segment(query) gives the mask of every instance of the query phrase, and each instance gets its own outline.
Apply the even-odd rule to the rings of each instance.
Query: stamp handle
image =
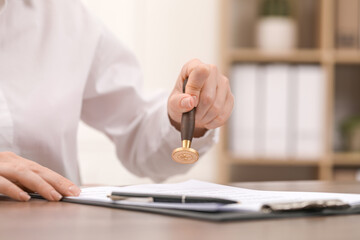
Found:
[[[195,114],[196,108],[194,107],[191,111],[183,113],[182,115],[181,124],[181,140],[184,141],[184,140],[188,140],[191,142],[193,137],[195,125]],[[186,78],[183,83],[183,93],[185,93],[185,90],[188,79]]]

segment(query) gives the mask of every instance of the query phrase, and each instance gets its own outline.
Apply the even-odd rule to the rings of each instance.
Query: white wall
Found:
[[[119,39],[135,53],[139,60],[144,73],[144,84],[146,92],[161,88],[171,90],[184,63],[192,58],[198,58],[207,63],[218,64],[219,16],[219,0],[104,0],[83,0],[89,9],[97,16],[117,35]],[[101,134],[81,124],[79,131],[79,154],[82,179],[84,184],[95,183],[117,185],[151,182],[146,179],[141,179],[129,173],[115,157],[115,149],[108,139]],[[214,147],[210,152],[203,156],[200,161],[188,174],[171,178],[171,182],[193,178],[211,181],[216,181],[216,151]]]

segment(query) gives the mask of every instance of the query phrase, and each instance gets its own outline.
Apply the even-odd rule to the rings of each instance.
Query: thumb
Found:
[[[180,93],[176,93],[172,95],[169,102],[170,106],[169,107],[177,114],[181,114],[185,112],[187,112],[191,110],[195,107],[195,101],[194,97],[188,94]]]

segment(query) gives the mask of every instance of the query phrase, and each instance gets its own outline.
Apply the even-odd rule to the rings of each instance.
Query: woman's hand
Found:
[[[0,193],[8,196],[16,200],[23,201],[27,201],[31,198],[26,191],[37,192],[46,199],[50,201],[59,201],[64,196],[79,196],[80,190],[74,183],[51,170],[34,162],[21,157],[11,152],[0,152]]]
[[[229,80],[219,72],[216,66],[202,63],[199,59],[194,59],[185,64],[177,81],[175,87],[168,100],[168,113],[173,126],[180,130],[180,125],[182,113],[187,112],[196,107],[195,124],[195,128],[194,137],[200,137],[205,133],[207,129],[214,129],[223,125],[231,115],[234,103],[234,98],[230,89]],[[183,83],[186,78],[188,78],[185,93],[182,92]]]

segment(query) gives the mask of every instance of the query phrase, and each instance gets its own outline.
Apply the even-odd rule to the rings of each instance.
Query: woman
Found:
[[[162,95],[146,99],[141,93],[141,83],[142,79],[139,67],[134,57],[112,34],[93,18],[87,12],[78,0],[22,0],[16,1],[0,0],[0,193],[21,201],[26,201],[31,198],[26,191],[36,191],[49,201],[58,201],[64,196],[77,196],[81,190],[75,185],[80,183],[77,159],[76,138],[78,123],[81,120],[106,134],[116,145],[117,154],[123,165],[136,175],[150,177],[156,181],[160,181],[171,175],[187,171],[191,166],[177,164],[170,159],[171,151],[179,145],[179,125],[182,113],[197,107],[195,137],[193,145],[201,153],[207,150],[214,141],[214,129],[224,124],[229,117],[233,106],[233,100],[228,81],[215,67],[194,59],[185,64],[167,101]],[[188,77],[186,93],[182,93],[182,83]]]

